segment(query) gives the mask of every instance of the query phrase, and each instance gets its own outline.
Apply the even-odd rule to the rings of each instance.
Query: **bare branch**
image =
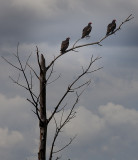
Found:
[[[27,64],[30,69],[32,70],[36,77],[40,80],[39,76],[37,74],[32,67],[28,64]]]
[[[24,70],[24,72],[26,68],[29,60],[32,54],[33,53],[31,53],[28,58],[25,65]]]
[[[88,81],[79,86],[75,88],[72,88],[80,78],[86,74],[91,73],[97,71],[102,68],[104,67],[101,67],[94,70],[90,71],[89,70],[92,64],[97,60],[101,58],[102,57],[97,57],[97,58],[93,60],[93,56],[92,55],[91,60],[88,67],[84,70],[83,66],[82,68],[83,72],[69,85],[65,93],[55,108],[53,112],[48,120],[48,122],[53,118],[59,107],[62,102],[68,94],[70,92],[80,88],[86,85],[89,85],[90,81]],[[66,123],[68,123],[73,117],[74,119],[75,113],[76,112],[73,112],[75,105],[78,103],[79,97],[82,93],[79,96],[76,91],[77,98],[73,106],[70,111],[70,112],[64,122],[62,124],[62,120],[64,112],[64,107],[63,110],[60,121],[60,126],[58,127],[55,128],[57,128],[56,131],[52,145],[51,149],[50,156],[49,160],[53,159],[52,158],[53,153],[55,153],[59,152],[68,146],[69,145],[64,145],[66,146],[57,151],[53,152],[54,145],[57,137],[60,131]],[[74,44],[72,48],[67,50],[66,50],[65,54],[66,53],[70,51],[74,51],[76,48],[80,48],[86,46],[93,45],[98,44],[96,45],[103,46],[100,43],[109,36],[113,34],[119,30],[124,23],[132,19],[130,14],[130,16],[114,31],[114,32],[107,36],[106,34],[103,38],[96,42],[85,44],[77,46],[75,46],[76,44],[80,39],[77,40]],[[54,63],[61,55],[60,55],[55,58],[54,59],[49,65],[47,68],[47,71]],[[56,125],[57,126],[57,122]]]
[[[131,17],[132,15],[132,14],[128,16],[119,26],[114,32],[108,35],[106,35],[98,41],[96,42],[89,43],[81,45],[75,47],[75,45],[71,48],[67,50],[66,50],[65,54],[66,53],[73,50],[77,48],[79,48],[91,45],[95,45],[96,44],[102,46],[100,43],[105,39],[115,33],[119,30],[120,30],[122,25],[127,22],[133,19],[135,17]],[[76,40],[76,42],[77,42],[77,41]],[[76,44],[76,43],[75,42],[75,44]]]
[[[80,51],[76,51],[74,48],[72,51],[77,52],[78,52]]]
[[[47,83],[50,78],[53,72],[54,64],[53,62],[52,67],[50,73],[46,81],[47,81]]]
[[[57,122],[55,118],[56,117],[52,117],[54,118],[54,121],[56,126],[56,130],[57,132],[58,128]]]
[[[56,111],[56,113],[57,113],[63,110],[67,105],[67,102],[61,109]]]
[[[74,48],[77,42],[81,40],[81,38],[80,38],[74,43],[73,48]]]
[[[35,98],[39,98],[31,91],[31,88],[30,89],[30,90],[29,90],[27,86],[25,86],[20,83],[19,83],[18,79],[19,81],[19,76],[17,81],[15,80],[10,76],[9,77],[13,82],[14,83],[23,88],[29,91],[30,92],[32,92],[31,93]],[[34,103],[39,103],[35,101],[34,101]]]
[[[80,78],[86,74],[88,74],[88,72],[93,63],[97,60],[101,58],[102,57],[96,57],[93,61],[93,56],[92,54],[91,60],[88,66],[84,71],[84,72],[77,77],[68,87],[62,98],[60,99],[59,103],[58,103],[50,117],[49,116],[48,122],[50,122],[50,120],[51,120],[58,109],[60,105],[68,94],[69,92],[73,92],[72,88],[75,83],[80,79],[82,79]]]
[[[31,100],[27,98],[27,102],[28,100],[35,108],[36,112],[35,112],[32,110],[37,116],[40,122],[42,122],[42,121],[39,114],[38,103],[35,103],[31,101]]]
[[[56,130],[54,138],[52,144],[50,153],[50,157],[49,160],[51,160],[54,153],[57,153],[61,151],[70,145],[76,136],[75,137],[70,139],[70,142],[63,147],[57,151],[53,151],[55,143],[56,140],[58,136],[61,131],[61,130],[69,121],[75,117],[76,112],[74,112],[74,109],[76,105],[78,102],[79,98],[82,94],[84,90],[78,95],[77,91],[76,94],[77,97],[76,100],[73,105],[68,115],[64,121],[63,123],[62,121],[64,112],[64,108],[63,110],[60,121],[59,127],[57,127],[57,123],[55,119],[56,126]]]
[[[15,80],[10,76],[9,77],[13,82],[14,83],[18,85],[27,90],[29,89],[25,86],[19,83],[17,79],[17,81]]]
[[[53,160],[52,159],[53,154],[61,151],[71,144],[75,137],[71,139],[70,138],[70,142],[59,150],[55,152],[53,152],[54,147],[55,143],[56,140],[58,136],[61,131],[61,130],[68,121],[69,123],[68,117],[70,119],[74,117],[75,116],[70,117],[71,114],[69,112],[69,115],[66,119],[62,125],[61,123],[63,115],[63,112],[61,118],[60,122],[60,126],[58,128],[57,123],[55,117],[54,119],[56,126],[56,130],[53,140],[50,153],[49,160]]]
[[[61,73],[59,76],[52,81],[46,84],[50,84],[58,80],[61,76]]]
[[[103,68],[104,67],[100,67],[96,69],[88,72],[86,73],[92,73],[97,71]]]
[[[42,120],[41,120],[37,109],[36,112],[32,110],[35,115],[36,115],[40,122],[42,122]]]
[[[27,101],[31,103],[34,107],[35,106],[37,105],[29,99],[27,97]]]
[[[60,127],[62,124],[62,120],[64,113],[64,107],[63,109],[62,112],[63,110],[60,121]]]
[[[37,115],[35,111],[32,110],[33,113]]]
[[[31,100],[27,98],[27,102],[28,101],[35,107],[36,111],[35,113],[33,110],[32,110],[37,116],[40,122],[41,122],[41,121],[38,111],[39,113],[38,104],[39,103],[35,103],[31,101]]]
[[[34,96],[36,98],[38,97],[36,96],[35,95],[32,91],[29,83],[25,72],[25,69],[23,69],[23,66],[19,56],[18,47],[19,49],[19,44],[18,42],[17,49],[17,55],[15,55],[17,59],[20,66],[20,67],[21,68],[17,67],[11,63],[6,59],[3,57],[4,60],[12,66],[22,72],[23,75],[25,79],[26,83],[27,86],[25,86],[19,83],[20,73],[18,78],[17,81],[15,80],[11,77],[10,78],[13,82],[14,83],[20,86],[29,91],[30,94],[34,103],[36,103],[35,98],[34,100]],[[27,66],[27,63],[29,59],[28,57],[26,64]],[[32,80],[31,81],[31,87],[32,85]],[[31,56],[30,54],[29,58]],[[24,67],[26,68],[26,66]],[[32,77],[30,78],[32,79]]]
[[[74,139],[75,139],[77,135],[75,135],[72,139],[71,137],[69,143],[65,145],[65,146],[58,150],[53,152],[53,154],[60,152],[70,145]]]
[[[51,61],[51,62],[46,68],[46,72],[58,58],[66,53],[71,51],[75,51],[76,48],[79,48],[92,45],[97,45],[102,46],[100,43],[105,39],[110,36],[116,32],[120,29],[122,25],[128,21],[132,20],[134,17],[130,17],[132,16],[132,14],[128,16],[129,17],[125,19],[115,31],[107,36],[106,35],[98,41],[96,42],[89,43],[81,45],[75,46],[75,44],[81,39],[79,39],[74,43],[73,47],[65,51],[64,54],[59,54],[56,58],[55,57],[53,61]]]
[[[46,67],[46,71],[50,68],[57,59],[63,55],[64,54],[60,54],[56,57],[55,57],[53,61],[51,61],[51,63]]]
[[[135,17],[132,17],[132,14],[128,16],[119,26],[112,34],[113,34],[119,30],[120,30],[122,25],[127,22],[133,19]]]
[[[30,89],[32,89],[33,84],[32,83],[33,76],[32,75],[31,70],[30,73],[31,80],[30,87],[31,85]]]
[[[32,92],[27,78],[24,68],[23,70],[23,66],[20,59],[18,50],[19,44],[17,46],[17,58],[22,72],[25,79],[27,85],[27,89],[29,92],[34,103],[36,103],[36,101],[35,101],[33,92]],[[35,95],[35,97],[36,97],[36,96]]]
[[[83,87],[84,86],[89,85],[91,82],[91,80],[89,80],[84,83],[80,85],[79,86],[72,89],[73,91]],[[88,71],[88,73],[89,73],[89,72]]]
[[[51,67],[51,69],[48,77],[46,81],[47,81],[47,84],[50,84],[54,82],[60,78],[61,74],[56,78],[50,82],[48,82],[54,72],[54,62]],[[55,59],[55,56],[54,57]]]
[[[13,67],[19,70],[20,71],[22,71],[20,68],[14,65],[5,58],[2,56],[1,56],[5,61]]]
[[[17,82],[19,82],[20,76],[20,72],[17,80]]]

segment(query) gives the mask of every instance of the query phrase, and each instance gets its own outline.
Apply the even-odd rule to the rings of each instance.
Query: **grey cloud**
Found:
[[[121,160],[123,158],[122,157],[129,160],[133,156],[135,160],[137,156],[135,148],[138,142],[136,139],[138,130],[137,129],[137,111],[132,109],[127,109],[124,107],[120,105],[116,105],[112,103],[108,103],[107,105],[98,107],[98,111],[97,114],[95,114],[82,107],[77,108],[78,117],[72,121],[74,122],[68,126],[67,126],[66,130],[66,134],[72,135],[76,133],[77,132],[79,132],[78,138],[77,142],[73,145],[73,150],[77,152],[78,157],[77,158],[83,159],[87,157],[94,157],[94,158],[99,160],[104,159],[111,159],[113,158]],[[85,148],[86,152],[80,152]],[[82,147],[82,149],[78,150],[76,149],[80,147]],[[85,121],[87,121],[88,125],[87,126]],[[83,132],[87,132],[84,135]],[[86,135],[88,136],[83,136]]]
[[[37,122],[36,124],[36,120],[35,117],[32,112],[32,115],[31,112],[31,106],[29,110],[29,105],[24,101],[26,100],[20,97],[8,98],[1,94],[0,95],[1,107],[0,117],[0,139],[2,139],[1,143],[0,144],[0,154],[3,159],[9,159],[13,160],[19,158],[23,160],[29,156],[34,154],[33,151],[33,150],[35,147],[35,140],[36,136],[35,131]],[[4,133],[5,131],[5,134],[1,134],[2,133]]]
[[[29,43],[47,42],[54,43],[61,41],[60,38],[62,39],[69,35],[74,39],[80,37],[82,29],[89,21],[93,21],[94,34],[93,37],[98,37],[100,29],[100,34],[105,32],[107,24],[115,17],[119,16],[119,20],[124,19],[128,14],[127,7],[124,7],[123,14],[119,15],[122,11],[121,6],[117,3],[113,4],[113,2],[107,3],[107,1],[99,2],[95,1],[91,1],[85,2],[81,1],[73,2],[75,1],[61,2],[57,1],[54,3],[47,1],[43,4],[42,0],[37,4],[33,4],[25,2],[17,2],[17,6],[15,1],[10,0],[10,3],[5,2],[5,6],[2,1],[0,6],[3,6],[0,12],[1,16],[0,15],[1,29],[0,33],[1,37],[0,43],[4,43],[4,42],[13,44],[19,41],[22,43],[24,42]],[[113,5],[114,9],[112,9],[112,15],[108,15],[105,11],[109,8],[112,8]],[[117,12],[115,11],[117,7],[118,12],[113,14],[113,11]],[[124,3],[129,7],[129,2]],[[7,7],[4,11],[3,7]],[[135,26],[135,34],[137,29]],[[118,43],[115,40],[114,43]],[[120,6],[120,10],[118,7]],[[107,19],[104,18],[107,17]]]

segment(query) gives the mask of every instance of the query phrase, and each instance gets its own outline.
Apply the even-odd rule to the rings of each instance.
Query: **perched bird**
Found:
[[[68,38],[70,37],[66,38],[66,40],[62,41],[61,45],[61,49],[60,50],[62,55],[64,52],[65,52],[69,45],[69,42],[70,38]]]
[[[92,29],[91,23],[92,24],[90,21],[87,26],[83,29],[82,33],[82,37],[80,38],[88,37]]]
[[[115,19],[111,22],[113,23],[110,23],[107,27],[107,31],[106,35],[109,35],[109,33],[113,33],[113,32],[116,28],[116,20]]]

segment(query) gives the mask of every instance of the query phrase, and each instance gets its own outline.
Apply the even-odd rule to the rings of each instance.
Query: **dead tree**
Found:
[[[73,47],[67,50],[62,54],[60,54],[56,57],[47,65],[45,63],[45,59],[42,53],[40,56],[39,51],[37,46],[36,49],[37,60],[40,72],[38,76],[38,74],[29,63],[28,64],[31,55],[30,54],[24,65],[22,61],[21,60],[19,53],[19,43],[17,46],[17,53],[15,54],[14,55],[17,60],[19,65],[17,66],[12,63],[8,60],[3,57],[2,57],[6,62],[19,71],[19,75],[16,81],[13,77],[9,77],[13,82],[28,91],[31,97],[26,99],[33,105],[35,110],[32,111],[35,113],[39,121],[40,133],[40,142],[38,154],[38,160],[46,160],[47,157],[50,160],[52,160],[54,155],[55,154],[60,152],[70,145],[74,139],[76,137],[75,136],[71,138],[69,142],[56,151],[55,148],[55,143],[58,137],[64,126],[68,123],[76,116],[75,107],[79,101],[80,97],[86,88],[90,85],[92,79],[88,79],[88,80],[81,83],[78,83],[80,79],[82,79],[85,75],[90,74],[97,71],[101,69],[102,67],[96,68],[98,69],[93,69],[93,66],[95,62],[101,58],[102,57],[98,57],[94,58],[92,54],[89,64],[86,68],[82,67],[82,72],[68,85],[63,94],[56,105],[54,107],[49,118],[47,115],[47,107],[46,103],[47,99],[46,100],[47,94],[47,90],[46,90],[48,85],[56,81],[60,76],[60,74],[58,77],[51,81],[51,78],[53,74],[54,68],[54,66],[57,60],[62,56],[71,51],[76,51],[75,49],[87,46],[97,45],[102,46],[101,43],[103,41],[107,38],[115,33],[120,30],[123,24],[133,19],[132,15],[129,16],[129,17],[124,20],[114,32],[108,35],[106,35],[102,38],[99,41],[76,46],[76,44],[82,39],[78,39],[74,44]],[[53,139],[51,145],[50,151],[46,156],[47,142],[47,129],[49,125],[52,120],[54,120],[55,124],[55,131]],[[69,113],[68,114],[65,118],[63,118],[65,109],[66,109],[67,104],[63,103],[65,99],[69,94],[75,94],[76,98],[70,109]],[[36,94],[33,90],[33,74],[39,80],[40,86],[39,94],[37,96]],[[60,122],[57,122],[55,115],[59,113],[61,113]],[[23,85],[20,81],[20,77],[21,73],[23,76],[25,81],[25,85]],[[30,76],[29,78],[27,72],[28,70],[29,68]],[[57,160],[61,157],[55,156],[55,159]]]

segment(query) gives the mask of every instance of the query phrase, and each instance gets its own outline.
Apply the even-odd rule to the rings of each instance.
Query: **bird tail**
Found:
[[[60,50],[60,53],[63,54],[65,52],[62,50]]]
[[[109,32],[107,32],[106,35],[107,37],[109,34]]]

